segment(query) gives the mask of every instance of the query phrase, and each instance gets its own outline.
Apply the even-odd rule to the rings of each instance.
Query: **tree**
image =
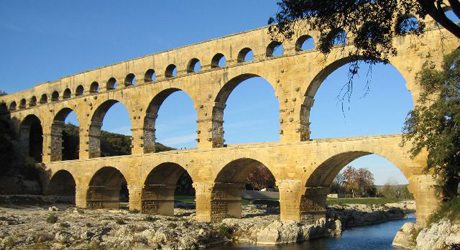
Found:
[[[343,185],[346,191],[353,194],[354,197],[356,195],[361,196],[374,196],[376,193],[373,174],[367,169],[363,168],[356,169],[352,166],[348,166],[343,172],[342,175],[344,180]]]
[[[422,70],[418,75],[418,82],[423,90],[419,102],[409,114],[403,129],[403,142],[411,141],[413,145],[411,152],[412,157],[415,157],[425,150],[428,152],[427,163],[425,171],[441,177],[444,195],[447,199],[458,195],[458,187],[460,180],[460,50],[457,49],[450,54],[445,56],[441,70],[431,69],[427,62],[424,66]]]

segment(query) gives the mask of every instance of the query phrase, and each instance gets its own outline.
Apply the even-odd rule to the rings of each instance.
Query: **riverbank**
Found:
[[[126,210],[96,210],[78,209],[68,205],[58,204],[50,206],[45,204],[16,206],[12,204],[0,206],[0,248],[13,249],[123,249],[131,248],[146,249],[166,248],[171,249],[189,249],[204,248],[227,242],[258,244],[274,244],[296,242],[327,236],[337,236],[342,233],[342,229],[356,226],[374,224],[387,220],[402,219],[405,215],[401,209],[375,205],[371,206],[363,205],[335,205],[328,209],[329,219],[320,220],[314,225],[305,225],[294,222],[279,222],[279,208],[265,205],[244,205],[242,211],[243,219],[226,219],[221,223],[200,223],[195,221],[194,209],[176,208],[174,217],[133,213]]]

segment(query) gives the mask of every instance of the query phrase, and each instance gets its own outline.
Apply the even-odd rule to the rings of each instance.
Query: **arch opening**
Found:
[[[306,183],[306,192],[302,195],[300,204],[302,221],[310,223],[322,218],[326,218],[326,212],[327,204],[334,204],[340,201],[335,199],[342,198],[372,198],[374,202],[385,201],[381,198],[389,199],[394,201],[398,199],[414,199],[408,189],[407,170],[394,164],[382,156],[366,151],[350,151],[335,155],[326,160],[317,167],[309,177]],[[327,200],[329,193],[331,198]],[[404,216],[404,214],[399,214],[399,216]]]
[[[10,111],[15,111],[17,107],[17,105],[15,101],[14,101],[10,103],[9,108]]]
[[[233,218],[252,217],[267,214],[279,214],[279,207],[278,196],[274,193],[268,194],[255,191],[255,186],[258,189],[277,189],[275,185],[276,181],[271,171],[261,162],[250,158],[240,158],[229,163],[221,170],[216,177],[211,196],[211,221],[216,222],[220,221],[226,218]],[[254,203],[263,204],[267,204],[267,209],[242,213],[242,199],[243,195],[248,200],[253,200]]]
[[[258,142],[279,141],[279,132],[280,127],[279,118],[279,104],[272,85],[264,79],[254,74],[244,74],[232,79],[224,85],[216,97],[213,112],[213,147],[221,147],[225,144]]]
[[[32,158],[37,162],[42,162],[43,146],[43,131],[40,119],[34,115],[29,115],[21,122],[20,129],[20,135],[22,147],[25,152],[25,156],[28,156]]]
[[[40,99],[40,104],[44,104],[48,102],[48,96],[45,94],[43,94]]]
[[[37,102],[37,100],[36,96],[34,96],[30,99],[29,103],[29,107],[31,107],[36,106]]]
[[[90,158],[111,156],[126,155],[131,154],[131,122],[129,113],[125,106],[116,100],[108,100],[103,103],[97,108],[92,117],[89,132],[89,140],[88,149]]]
[[[192,73],[201,71],[201,63],[199,59],[195,58],[194,58],[190,60],[187,66],[187,73]]]
[[[187,93],[177,88],[171,88],[163,91],[156,95],[149,104],[144,121],[144,153],[158,152],[175,149],[195,148],[197,146],[196,142],[197,114],[195,110],[193,101]]]
[[[59,100],[59,92],[58,91],[54,91],[52,94],[51,101],[55,102]]]
[[[84,93],[84,89],[82,85],[80,85],[76,88],[75,95],[78,96],[82,96]]]
[[[271,57],[282,56],[284,52],[284,49],[282,43],[277,41],[272,41],[267,47],[266,51],[266,55],[267,57]]]
[[[26,103],[27,105],[26,99],[22,98],[24,99],[21,99],[20,104],[20,109],[25,109],[26,107]]]
[[[174,216],[174,207],[179,207],[191,209],[195,208],[194,202],[182,202],[196,199],[195,198],[195,191],[192,185],[193,181],[187,171],[179,165],[175,163],[167,162],[159,165],[150,172],[145,181],[142,192],[142,213],[167,215],[170,216]]]
[[[71,98],[71,91],[68,87],[64,92],[63,95],[63,99],[67,99]]]
[[[349,64],[358,62],[360,67],[366,66],[361,59],[347,57],[334,62],[327,66],[315,77],[306,90],[300,114],[301,130],[301,139],[306,140],[313,138],[330,138],[373,135],[390,134],[400,133],[408,112],[413,108],[412,97],[406,86],[404,77],[391,64],[373,64],[361,78],[361,70],[353,79],[353,95],[348,100],[344,88],[347,83],[350,68]]]
[[[311,36],[307,35],[303,35],[298,38],[295,44],[295,47],[296,51],[304,51],[311,50],[315,49],[314,43],[314,39]]]
[[[75,204],[76,184],[72,174],[65,170],[60,170],[53,175],[50,180],[48,184],[46,194],[49,195],[55,196],[56,201],[58,202],[71,204]]]
[[[52,142],[51,145],[51,161],[72,160],[79,159],[79,155],[80,141],[79,134],[80,132],[79,123],[75,113],[72,109],[68,108],[64,108],[58,112],[54,118],[51,130],[52,130],[51,137]]]
[[[117,87],[117,80],[114,77],[110,78],[107,82],[107,83],[106,87],[107,91],[116,89]]]
[[[239,53],[237,57],[237,62],[241,63],[242,62],[248,62],[253,61],[253,50],[247,47],[245,48],[243,48]]]
[[[125,79],[125,86],[134,86],[135,84],[136,78],[135,80],[135,75],[132,73],[131,73],[127,75]]]
[[[93,209],[100,209],[104,208],[109,209],[115,209],[126,208],[130,206],[126,204],[129,202],[129,192],[127,182],[123,174],[117,169],[113,167],[103,167],[96,172],[91,179],[87,193],[87,207]]]
[[[152,69],[150,69],[146,71],[144,78],[145,82],[149,82],[157,80],[156,79],[156,72]]]
[[[225,67],[226,65],[226,59],[224,55],[220,53],[217,53],[212,59],[211,64],[211,68],[218,68]]]
[[[176,65],[172,64],[168,65],[168,66],[165,71],[165,77],[169,78],[176,77],[177,77],[177,69]]]
[[[90,89],[90,93],[98,93],[99,91],[99,86],[98,82],[93,82],[92,84],[91,82]]]

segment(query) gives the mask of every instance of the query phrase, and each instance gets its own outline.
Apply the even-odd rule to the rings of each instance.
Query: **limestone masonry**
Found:
[[[408,179],[410,191],[414,194],[417,206],[417,221],[422,224],[438,205],[440,197],[436,190],[436,183],[429,174],[422,173],[427,156],[411,159],[408,153],[409,146],[401,147],[401,135],[389,135],[309,140],[309,117],[316,91],[327,76],[343,65],[357,59],[348,56],[349,46],[340,44],[326,57],[315,49],[302,51],[301,45],[308,37],[318,41],[318,33],[298,30],[292,40],[282,42],[284,53],[280,56],[273,56],[273,49],[281,43],[272,41],[267,27],[253,30],[138,58],[69,76],[56,81],[43,83],[24,91],[0,97],[1,109],[10,116],[13,127],[20,136],[24,155],[39,155],[45,167],[43,178],[48,194],[75,195],[76,206],[95,208],[118,208],[121,183],[126,180],[129,191],[129,209],[149,213],[172,215],[174,210],[174,190],[178,179],[185,170],[192,176],[196,193],[196,217],[198,221],[220,221],[226,217],[241,217],[241,193],[246,175],[261,162],[274,174],[280,194],[280,219],[310,222],[325,216],[327,195],[333,179],[346,164],[364,155],[375,154],[385,157],[398,167]],[[234,88],[243,81],[256,76],[262,77],[272,85],[280,105],[280,141],[271,143],[224,145],[223,114],[227,99]],[[428,58],[434,67],[439,67],[444,55],[459,46],[459,40],[449,33],[432,25],[422,37],[403,36],[393,39],[399,54],[389,61],[402,75],[416,105],[421,91],[414,78]],[[172,93],[181,89],[192,98],[197,115],[197,148],[155,153],[155,121],[162,102]],[[117,102],[123,103],[129,112],[132,129],[132,155],[100,158],[100,134],[105,113]],[[75,111],[80,127],[79,160],[62,161],[62,130],[65,118],[71,111]],[[252,51],[255,58],[251,61],[244,61],[245,54]],[[36,124],[42,129],[40,137],[34,136]],[[200,61],[201,71],[195,72],[194,67]],[[227,65],[219,65],[219,61],[224,59]],[[37,146],[37,140],[43,144]]]

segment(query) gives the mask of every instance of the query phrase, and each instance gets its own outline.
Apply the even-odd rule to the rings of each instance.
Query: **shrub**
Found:
[[[231,235],[233,230],[231,228],[224,224],[221,224],[218,229],[220,234],[223,236],[228,237]]]
[[[150,216],[146,216],[144,219],[144,221],[154,222],[158,220],[159,220],[159,218],[153,217],[149,215]]]
[[[122,225],[126,224],[126,222],[125,221],[121,219],[117,219],[116,222],[117,224]]]
[[[168,224],[168,228],[174,229],[178,226],[176,224],[171,222],[171,223]]]
[[[53,224],[57,222],[58,221],[58,217],[56,215],[52,214],[51,214],[47,217],[46,222],[52,224]]]
[[[454,222],[460,221],[460,197],[456,197],[446,202],[442,203],[441,207],[437,210],[437,212],[432,215],[428,221],[428,224],[439,222],[441,219],[446,218]]]

